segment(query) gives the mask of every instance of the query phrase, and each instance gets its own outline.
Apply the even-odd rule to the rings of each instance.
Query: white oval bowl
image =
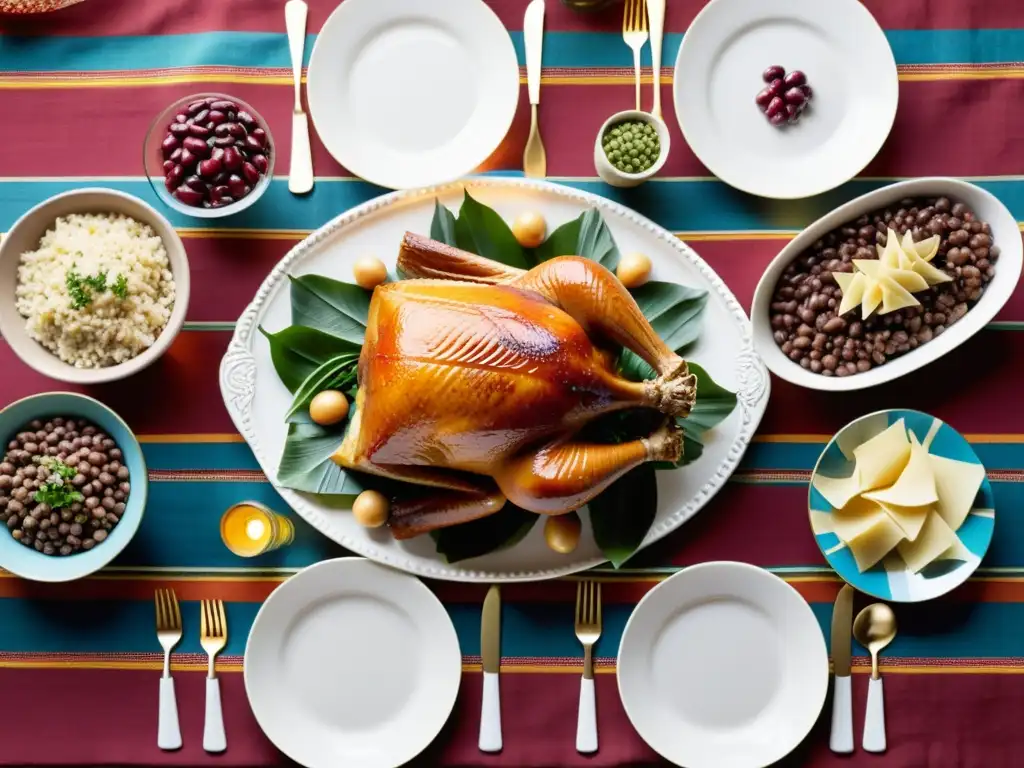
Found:
[[[0,333],[15,353],[25,364],[49,378],[73,384],[90,385],[121,380],[142,370],[157,360],[169,347],[183,326],[188,306],[190,290],[190,272],[185,248],[178,234],[165,217],[139,198],[117,190],[101,188],[82,188],[58,194],[42,202],[27,212],[13,224],[0,245]],[[118,364],[100,368],[78,368],[65,362],[30,336],[25,327],[25,320],[16,309],[15,294],[18,267],[23,253],[38,248],[41,238],[59,217],[85,213],[102,214],[123,214],[151,227],[163,242],[175,284],[175,303],[167,323],[151,346],[131,359]]]
[[[863,195],[833,210],[804,229],[773,259],[762,276],[755,290],[750,313],[755,347],[771,372],[785,380],[803,387],[826,391],[852,391],[876,386],[908,374],[936,360],[966,341],[992,320],[1009,299],[1017,285],[1024,261],[1024,245],[1017,222],[1005,205],[989,192],[973,184],[952,178],[935,177],[899,182]],[[996,274],[975,306],[962,318],[933,340],[876,368],[846,377],[828,377],[811,372],[789,359],[775,342],[769,319],[769,308],[776,284],[787,266],[816,241],[832,230],[856,219],[861,215],[907,197],[945,196],[956,202],[962,202],[991,226],[993,241],[1002,250],[996,265]]]

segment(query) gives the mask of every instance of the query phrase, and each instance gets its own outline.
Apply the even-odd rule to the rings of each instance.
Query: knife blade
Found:
[[[833,661],[834,687],[832,718],[830,738],[830,748],[833,752],[845,754],[853,751],[852,705],[851,690],[851,649],[852,621],[854,590],[848,583],[839,590],[834,606],[831,625],[831,653]]]
[[[498,585],[491,585],[483,604],[481,623],[481,654],[483,673],[483,690],[478,748],[484,752],[496,752],[502,750],[502,738],[499,681],[500,657],[500,618],[501,606],[500,589]]]
[[[524,40],[529,101],[531,105],[539,104],[542,52],[543,27],[545,8],[545,0],[532,0],[526,10],[524,20]]]
[[[666,0],[647,0],[647,9],[650,31],[650,38],[652,61],[652,70],[654,97],[652,109],[652,114],[662,120],[661,93],[661,72],[663,36],[666,11]]]

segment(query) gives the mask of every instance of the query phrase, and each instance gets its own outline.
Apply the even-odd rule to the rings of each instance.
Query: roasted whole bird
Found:
[[[496,513],[507,501],[539,514],[557,515],[578,509],[629,470],[646,461],[678,461],[682,450],[682,432],[669,417],[648,437],[618,444],[589,443],[575,437],[584,425],[605,414],[627,408],[649,408],[671,417],[688,415],[696,396],[696,380],[684,360],[662,342],[618,279],[599,263],[576,256],[557,257],[524,272],[414,234],[405,234],[397,263],[405,280],[376,287],[370,306],[365,340],[358,365],[358,389],[353,417],[342,444],[332,458],[343,467],[435,489],[414,498],[399,500],[392,507],[388,525],[399,540]],[[615,373],[613,349],[625,346],[656,369],[656,379],[633,383]]]

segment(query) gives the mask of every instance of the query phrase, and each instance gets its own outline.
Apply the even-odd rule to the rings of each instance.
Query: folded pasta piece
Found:
[[[901,419],[882,432],[854,449],[857,471],[860,481],[861,491],[868,491],[892,485],[897,480],[909,461],[911,445],[908,439],[904,420]]]
[[[919,443],[910,444],[910,455],[906,465],[895,482],[889,487],[865,493],[865,498],[881,503],[901,507],[923,507],[935,504],[939,501],[935,479],[927,451]]]
[[[921,531],[917,538],[913,541],[903,540],[896,544],[896,548],[910,570],[914,573],[918,573],[952,547],[957,540],[956,534],[937,512],[931,511],[927,516]]]

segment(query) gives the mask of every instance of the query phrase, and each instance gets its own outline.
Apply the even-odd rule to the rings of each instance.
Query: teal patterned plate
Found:
[[[915,410],[894,409],[869,414],[852,422],[839,431],[826,446],[815,467],[809,492],[809,510],[811,526],[818,545],[829,564],[842,579],[861,592],[884,600],[898,602],[920,602],[944,595],[964,582],[977,569],[991,542],[995,521],[994,498],[991,484],[987,477],[983,481],[970,513],[956,534],[961,544],[953,556],[937,560],[916,574],[909,570],[899,556],[893,553],[865,572],[860,572],[851,552],[833,531],[833,508],[812,484],[818,474],[830,477],[848,477],[853,471],[852,448],[867,441],[901,419],[930,453],[950,459],[981,465],[980,460],[964,437],[957,431],[937,418]]]

